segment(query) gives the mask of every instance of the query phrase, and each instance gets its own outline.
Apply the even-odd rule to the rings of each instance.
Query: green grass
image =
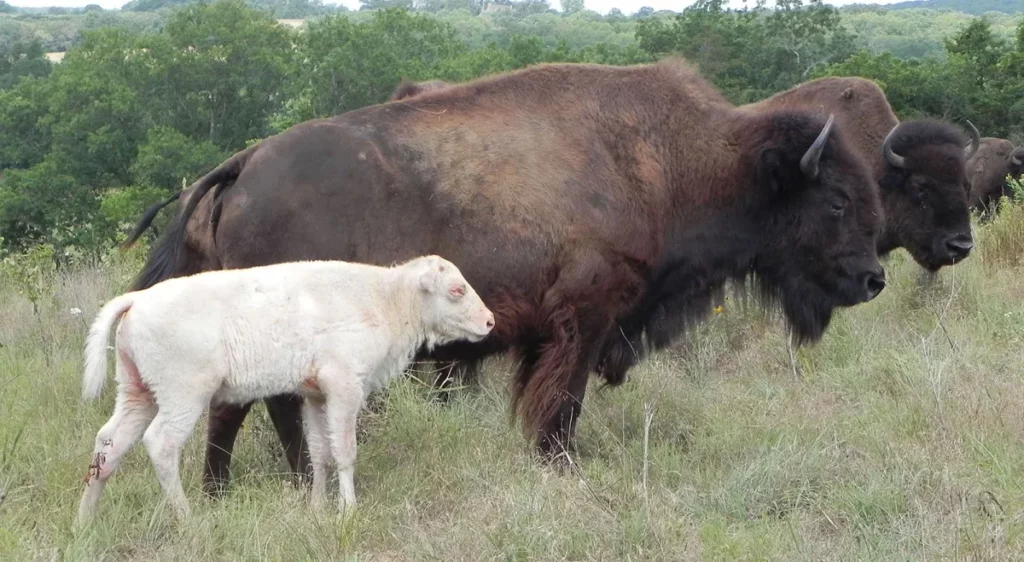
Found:
[[[71,529],[95,433],[112,411],[112,388],[95,404],[80,403],[81,352],[86,326],[101,303],[124,286],[133,265],[86,268],[54,279],[36,315],[8,279],[0,284],[0,560],[611,560],[1024,560],[1024,211],[1013,207],[991,224],[976,228],[978,250],[965,262],[930,279],[901,252],[886,264],[890,285],[875,302],[842,311],[819,346],[797,350],[792,361],[778,321],[738,307],[735,299],[675,349],[655,355],[633,371],[623,388],[600,391],[592,384],[581,426],[580,475],[563,475],[536,462],[507,411],[509,367],[502,359],[489,362],[482,388],[459,391],[447,408],[429,401],[429,389],[411,379],[395,384],[361,420],[356,483],[360,506],[346,523],[329,513],[310,513],[303,495],[286,483],[280,450],[262,405],[255,407],[238,440],[230,493],[221,501],[206,500],[199,491],[205,419],[187,448],[181,468],[195,517],[180,525],[171,516],[142,447],[135,449],[107,488],[95,526],[78,534]],[[651,411],[645,449],[645,406]]]

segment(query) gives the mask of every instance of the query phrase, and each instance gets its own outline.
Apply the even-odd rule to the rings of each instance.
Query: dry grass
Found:
[[[560,475],[536,463],[507,414],[508,365],[491,361],[483,388],[460,392],[447,408],[428,401],[428,389],[412,380],[397,384],[382,398],[380,411],[365,412],[356,475],[360,509],[350,522],[308,512],[302,495],[283,482],[284,463],[264,410],[258,406],[240,435],[230,495],[214,503],[199,494],[202,432],[197,431],[183,461],[183,476],[196,516],[186,524],[174,523],[141,446],[107,488],[96,526],[77,535],[71,529],[94,434],[112,410],[112,391],[96,404],[80,404],[81,349],[86,326],[100,303],[124,285],[130,266],[85,269],[54,283],[53,298],[42,303],[40,323],[7,283],[0,290],[0,560],[240,560],[996,560],[1024,560],[1024,268],[1024,212],[1016,209],[977,231],[979,251],[966,262],[929,279],[901,253],[887,265],[891,286],[874,302],[842,312],[820,345],[790,354],[778,325],[734,306],[734,301],[677,349],[646,360],[620,390],[590,391],[581,429],[580,476]],[[73,306],[85,311],[81,318],[67,313]]]

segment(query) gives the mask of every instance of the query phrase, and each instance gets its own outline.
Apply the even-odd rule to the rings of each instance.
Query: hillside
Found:
[[[974,15],[981,15],[988,12],[1001,12],[1009,14],[1014,14],[1024,12],[1024,0],[913,0],[887,5],[886,7],[892,10],[922,8],[940,10],[952,10]]]

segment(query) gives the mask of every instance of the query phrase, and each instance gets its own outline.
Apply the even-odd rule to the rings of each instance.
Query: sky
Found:
[[[643,6],[648,6],[658,10],[669,10],[680,11],[695,0],[585,0],[585,8],[605,14],[613,8],[618,8],[624,13],[628,14],[633,13]],[[6,0],[9,4],[21,7],[48,7],[52,6],[69,7],[83,7],[89,4],[98,4],[106,9],[118,9],[129,0]],[[860,3],[889,4],[900,0],[827,0],[826,3],[838,6]],[[357,9],[360,5],[359,0],[324,0],[324,4],[336,4],[340,3],[352,9]],[[549,0],[549,4],[556,9],[560,6],[559,0]],[[742,0],[730,0],[734,7],[742,7]]]

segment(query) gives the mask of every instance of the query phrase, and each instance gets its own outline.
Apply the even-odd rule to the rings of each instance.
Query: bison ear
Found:
[[[756,177],[760,188],[773,195],[779,195],[800,189],[806,185],[802,174],[796,162],[788,161],[782,151],[772,148],[761,151],[756,164]]]

